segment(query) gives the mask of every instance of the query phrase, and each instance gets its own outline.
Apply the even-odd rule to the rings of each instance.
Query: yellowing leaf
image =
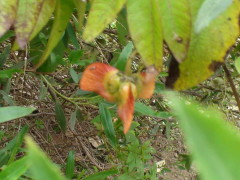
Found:
[[[195,33],[194,26],[192,24],[192,33],[187,56],[185,60],[181,64],[176,63],[174,66],[170,67],[170,76],[171,77],[167,79],[173,78],[171,76],[175,76],[169,86],[171,86],[177,90],[181,90],[189,88],[194,86],[210,77],[223,62],[229,48],[234,44],[236,39],[239,35],[239,6],[240,2],[238,0],[234,0],[232,4],[228,7],[226,11],[213,20],[208,26],[203,29],[199,33]],[[194,23],[195,21],[203,1],[192,1],[189,3],[191,10],[191,18]],[[171,74],[172,71],[175,74]]]
[[[162,24],[164,34],[164,38],[173,54],[178,62],[182,62],[186,57],[189,45],[189,43],[191,35],[191,25],[190,8],[188,4],[188,0],[160,0],[160,4],[162,21],[163,26]]]
[[[55,8],[56,0],[44,0],[42,7],[40,10],[37,20],[36,25],[34,27],[33,31],[31,33],[31,37],[30,35],[29,41],[33,39],[47,23],[49,20]],[[15,42],[12,48],[12,50],[17,50],[19,48],[17,43]]]
[[[162,66],[162,60],[163,42],[161,22],[160,11],[160,0],[127,0],[127,15],[129,26],[130,33],[133,40],[137,49],[141,56],[146,66],[147,65],[155,65],[158,70],[160,70]]]
[[[43,0],[19,0],[15,26],[16,35],[18,44],[19,44],[20,48],[24,48],[24,47],[28,41],[33,30],[36,24],[38,17],[39,14],[43,4]]]
[[[75,6],[77,10],[78,14],[78,29],[80,33],[82,33],[82,29],[84,22],[86,8],[86,4],[88,4],[84,1],[80,0],[74,0]]]
[[[56,5],[55,16],[54,22],[46,48],[43,54],[38,63],[35,67],[35,69],[39,68],[47,59],[50,54],[52,51],[56,46],[61,39],[65,30],[72,13],[74,6],[74,4],[72,0],[67,0],[69,1],[63,0],[59,0]]]
[[[91,10],[89,16],[87,23],[86,28],[83,34],[83,38],[87,41],[91,41],[101,33],[107,25],[113,21],[116,17],[118,13],[122,8],[126,1],[127,0],[94,0],[92,4]]]
[[[8,30],[15,20],[17,7],[17,0],[0,0],[0,37]]]

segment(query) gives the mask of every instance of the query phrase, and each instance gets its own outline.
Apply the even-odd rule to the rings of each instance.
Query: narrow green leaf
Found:
[[[18,2],[17,17],[16,15],[15,29],[17,41],[20,47],[20,48],[24,48],[24,47],[28,41],[33,30],[37,22],[38,16],[42,7],[43,3],[44,0],[19,0]]]
[[[88,42],[92,41],[92,40],[100,34],[108,24],[112,22],[116,17],[118,13],[122,8],[126,1],[127,0],[94,0],[92,3],[92,4],[89,16],[85,30],[83,34],[83,38]]]
[[[29,164],[27,162],[27,157],[23,157],[25,158],[22,158],[12,163],[8,166],[3,169],[0,173],[0,179],[5,180],[17,180],[20,176],[24,174],[29,167]]]
[[[69,126],[72,131],[74,131],[77,118],[76,115],[77,112],[75,110],[71,115],[69,122]]]
[[[127,16],[129,27],[130,33],[133,40],[137,49],[141,56],[146,66],[155,65],[160,72],[162,66],[163,44],[162,29],[161,24],[160,7],[160,0],[147,0],[149,1],[143,0],[127,0]]]
[[[12,143],[11,147],[10,151],[11,150],[8,162],[8,164],[10,164],[15,160],[16,156],[16,155],[18,152],[23,142],[24,137],[28,131],[28,129],[29,129],[27,125],[25,125],[20,131],[11,143]]]
[[[135,112],[137,112],[143,115],[148,116],[156,117],[161,118],[167,118],[173,115],[170,114],[170,113],[162,111],[159,112],[155,111],[150,107],[145,105],[145,104],[138,102],[136,102],[135,105]]]
[[[121,45],[125,46],[128,42],[127,38],[129,34],[128,30],[127,15],[126,8],[123,8],[119,14],[117,18],[116,27],[117,27],[118,39],[120,41]]]
[[[235,67],[239,74],[240,74],[240,57],[239,57],[235,59]]]
[[[168,96],[172,103],[170,104],[180,121],[181,126],[185,135],[186,141],[193,155],[193,159],[195,159],[196,166],[198,167],[201,175],[204,180],[236,180],[240,179],[240,173],[239,169],[240,159],[240,137],[237,129],[232,126],[226,121],[222,119],[223,115],[215,109],[209,108],[205,108],[201,107],[193,101],[177,97],[176,94],[170,93]]]
[[[14,73],[18,72],[22,72],[22,70],[18,69],[8,69],[4,70],[1,70],[0,73],[0,78],[11,78]]]
[[[30,165],[31,163],[30,170],[32,172],[32,176],[33,176],[35,180],[65,180],[65,179],[61,174],[60,170],[55,166],[43,152],[32,139],[30,136],[28,136],[26,137],[26,141],[28,152],[28,154],[29,158],[28,158]]]
[[[44,85],[43,80],[44,79],[41,79],[40,86],[39,100],[41,101],[47,96],[48,88]]]
[[[0,9],[1,7],[0,14],[0,37],[9,29],[14,22],[15,20],[17,9],[18,0],[1,0],[0,3]]]
[[[164,32],[164,38],[173,54],[178,62],[182,62],[186,57],[189,45],[189,43],[191,35],[191,24],[192,22],[190,14],[190,7],[188,4],[188,0],[160,0],[161,4],[160,7],[161,11],[163,34]]]
[[[13,30],[11,30],[7,31],[3,36],[0,36],[0,43],[2,43],[11,37],[15,36],[15,34]]]
[[[111,144],[112,145],[115,147],[117,143],[115,131],[114,129],[111,115],[109,111],[104,105],[100,104],[99,105],[100,117],[102,124],[104,128],[105,133]]]
[[[56,120],[57,120],[62,131],[65,131],[66,129],[66,117],[65,117],[63,109],[60,103],[58,102],[56,102],[55,106]]]
[[[78,40],[76,36],[75,30],[73,28],[71,23],[68,23],[67,30],[67,31],[69,38],[73,45],[76,49],[80,49],[80,46]]]
[[[38,68],[45,62],[52,51],[57,45],[58,43],[61,39],[67,26],[69,20],[71,16],[71,14],[73,10],[74,5],[72,0],[67,1],[65,0],[61,0],[57,1],[55,13],[55,17],[52,29],[48,41],[47,46],[43,54],[38,63],[35,67],[36,69]]]
[[[10,107],[1,107],[0,110],[0,123],[1,123],[12,120],[18,118],[23,117],[32,113],[35,109],[36,108],[28,107],[12,106],[8,106]]]
[[[2,95],[4,100],[8,103],[8,105],[12,106],[16,104],[15,103],[14,101],[5,91],[1,90],[0,91],[1,96]]]
[[[120,71],[124,72],[127,62],[128,59],[132,52],[133,48],[133,43],[131,42],[129,42],[124,48],[121,53],[115,65],[115,67],[119,69]]]
[[[77,10],[78,14],[78,29],[80,33],[81,34],[82,34],[82,30],[84,22],[86,7],[87,2],[80,0],[82,1],[78,0],[74,0],[75,6]]]
[[[228,8],[233,2],[233,0],[205,0],[200,9],[198,12],[198,14],[196,20],[194,24],[194,29],[196,33],[198,33],[206,27],[216,18]]]
[[[85,178],[83,179],[86,180],[101,180],[105,179],[110,176],[113,175],[117,174],[118,172],[118,170],[114,169],[110,170],[108,170],[96,173]]]
[[[75,156],[73,151],[70,151],[68,155],[66,167],[66,176],[68,179],[72,179],[72,178],[74,174],[74,169],[75,163],[74,158]]]
[[[79,83],[79,76],[73,68],[70,68],[70,74],[72,78],[75,83]]]
[[[4,50],[0,55],[0,70],[2,68],[6,61],[9,56],[10,52],[10,48],[11,50],[10,46],[7,46]]]

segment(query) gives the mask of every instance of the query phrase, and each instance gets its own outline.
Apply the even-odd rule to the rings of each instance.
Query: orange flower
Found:
[[[117,103],[118,107],[118,115],[123,123],[124,129],[124,133],[127,133],[130,128],[133,117],[134,107],[134,100],[137,98],[150,98],[153,93],[155,85],[155,78],[158,73],[157,73],[156,69],[152,66],[148,67],[145,71],[139,74],[129,77],[123,74],[117,69],[109,65],[97,62],[92,64],[87,67],[83,73],[82,77],[79,84],[81,89],[87,91],[92,91],[97,93],[103,97],[108,101]]]

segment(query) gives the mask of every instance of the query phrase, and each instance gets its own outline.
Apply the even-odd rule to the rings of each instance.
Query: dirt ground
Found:
[[[1,125],[0,130],[4,131],[7,135],[0,143],[0,147],[3,147],[5,143],[12,139],[14,135],[18,132],[23,125],[27,124],[30,128],[29,132],[34,139],[39,145],[51,158],[55,163],[64,165],[69,151],[74,151],[76,154],[75,163],[76,161],[76,171],[80,172],[84,169],[88,170],[87,175],[95,172],[93,165],[99,170],[107,169],[112,166],[106,160],[109,153],[101,148],[98,148],[98,143],[100,143],[101,139],[96,129],[90,119],[94,118],[98,113],[98,110],[91,107],[83,107],[85,113],[84,114],[83,121],[76,123],[75,131],[67,130],[65,134],[61,133],[55,119],[54,104],[50,96],[39,102],[40,80],[34,76],[28,75],[21,77],[15,77],[12,84],[11,94],[17,105],[32,106],[38,110],[35,113],[30,115],[30,116],[6,123]],[[163,125],[161,119],[154,119],[160,122],[160,126],[158,130],[154,129],[154,133],[150,133],[144,137],[139,137],[142,141],[151,139],[151,145],[155,148],[154,161],[158,164],[159,176],[160,180],[196,180],[196,173],[192,168],[186,170],[182,156],[187,155],[188,153],[183,142],[183,138],[175,121],[171,120],[173,125],[167,134]],[[67,96],[69,95],[78,88],[77,85],[73,87],[60,87],[63,89],[57,89]],[[71,113],[75,108],[63,101],[66,118],[69,120]],[[155,126],[150,126],[148,130],[152,132]],[[58,82],[59,78],[52,77]],[[139,132],[144,127],[140,126]]]

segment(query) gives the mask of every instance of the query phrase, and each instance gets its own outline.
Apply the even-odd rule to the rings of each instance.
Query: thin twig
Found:
[[[224,70],[228,81],[232,90],[234,96],[237,103],[237,105],[240,112],[240,99],[239,95],[235,86],[232,78],[230,73],[225,64],[222,65],[222,66]]]

